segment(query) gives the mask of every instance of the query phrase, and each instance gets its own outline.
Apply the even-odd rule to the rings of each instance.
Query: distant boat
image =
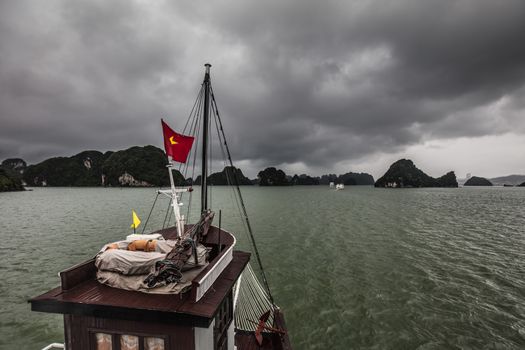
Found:
[[[329,187],[333,189],[334,187],[335,189],[335,183],[334,182],[330,182],[329,185]]]
[[[344,190],[345,188],[344,184],[337,184],[335,187],[336,190]]]

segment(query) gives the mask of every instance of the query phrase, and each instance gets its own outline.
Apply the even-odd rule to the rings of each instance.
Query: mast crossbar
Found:
[[[163,194],[170,198],[171,198],[171,205],[175,216],[177,231],[177,236],[180,237],[184,234],[185,218],[180,211],[180,207],[184,204],[180,201],[182,193],[191,191],[190,189],[185,187],[183,188],[179,187],[178,189],[175,185],[172,171],[173,171],[174,166],[170,158],[170,162],[167,166],[169,174],[170,184],[170,190],[158,190],[158,194]]]

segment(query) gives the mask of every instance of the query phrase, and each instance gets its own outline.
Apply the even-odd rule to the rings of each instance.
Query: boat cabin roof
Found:
[[[152,294],[113,288],[99,283],[96,279],[96,268],[93,259],[61,272],[62,285],[30,300],[32,310],[53,313],[72,314],[139,321],[173,322],[182,325],[201,327],[208,327],[218,310],[222,302],[229,294],[250,259],[250,253],[238,251],[233,251],[232,261],[227,265],[204,295],[197,301],[192,293],[197,288],[193,285],[191,291],[183,294]],[[216,255],[208,265],[194,281],[200,277],[204,276],[213,268],[227,248],[233,244],[234,240],[230,233],[212,226],[209,231],[203,244],[213,247],[216,251]],[[167,239],[172,239],[176,234],[175,227],[157,231]]]

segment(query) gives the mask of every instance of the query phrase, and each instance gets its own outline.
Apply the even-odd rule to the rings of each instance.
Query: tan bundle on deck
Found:
[[[183,265],[181,269],[183,273],[180,282],[151,288],[142,282],[151,274],[155,272],[155,267],[156,263],[165,259],[167,254],[173,251],[177,241],[173,240],[159,240],[155,241],[155,251],[127,250],[131,244],[135,249],[149,249],[153,247],[150,240],[138,240],[133,242],[121,241],[112,243],[104,246],[96,257],[95,262],[97,269],[97,278],[99,282],[116,288],[161,294],[168,294],[179,293],[191,285],[191,281],[207,264],[207,256],[209,249],[200,244],[196,245],[196,253],[197,259],[188,259]]]

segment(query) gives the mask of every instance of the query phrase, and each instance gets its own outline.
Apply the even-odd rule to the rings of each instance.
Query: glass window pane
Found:
[[[99,350],[112,350],[112,337],[110,334],[102,333],[97,333],[95,334],[96,344],[96,349]]]
[[[120,338],[120,349],[123,350],[139,350],[139,338],[138,336],[128,335],[121,335]]]
[[[145,350],[163,350],[165,349],[164,344],[164,338],[147,337],[145,339]]]

